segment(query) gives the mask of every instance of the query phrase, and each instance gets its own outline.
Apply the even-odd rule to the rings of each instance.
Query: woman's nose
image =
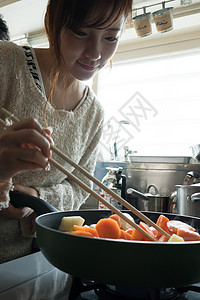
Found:
[[[92,60],[97,60],[101,58],[101,52],[99,43],[95,43],[93,40],[93,42],[91,41],[87,46],[87,48],[85,50],[85,55],[86,57],[91,59]]]

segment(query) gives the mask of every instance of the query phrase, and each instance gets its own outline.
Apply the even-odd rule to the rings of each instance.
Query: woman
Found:
[[[9,192],[12,188],[43,199],[47,201],[60,210],[78,209],[89,195],[73,182],[67,179],[64,174],[52,166],[49,171],[48,159],[50,155],[50,145],[52,141],[45,127],[50,126],[53,130],[53,139],[57,147],[74,161],[91,173],[94,171],[95,161],[103,124],[103,111],[93,92],[81,82],[91,78],[105,65],[110,61],[117,48],[119,38],[126,18],[131,11],[132,0],[84,0],[49,0],[45,17],[45,26],[50,45],[48,49],[35,49],[28,47],[20,47],[8,42],[0,42],[0,79],[1,83],[0,96],[0,106],[9,110],[22,121],[1,130],[0,141],[0,199],[1,203],[0,222],[0,263],[31,253],[33,225],[35,215],[30,208],[14,208],[9,202]],[[91,187],[91,182],[54,154],[55,159],[76,176]],[[0,117],[4,117],[1,113]]]

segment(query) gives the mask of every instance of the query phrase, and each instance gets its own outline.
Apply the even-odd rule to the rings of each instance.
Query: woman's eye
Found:
[[[118,41],[118,37],[107,37],[106,40],[112,43],[117,42]]]
[[[77,35],[81,37],[87,36],[88,35],[84,32],[79,30],[74,30],[73,32]]]

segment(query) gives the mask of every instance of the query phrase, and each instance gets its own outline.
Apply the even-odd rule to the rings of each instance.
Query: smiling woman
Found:
[[[21,121],[1,131],[0,140],[0,175],[2,191],[0,201],[7,203],[0,213],[0,263],[21,256],[31,253],[34,214],[24,214],[24,208],[15,208],[9,202],[9,197],[5,198],[13,181],[15,189],[42,198],[61,210],[79,209],[89,195],[68,178],[64,174],[53,167],[49,170],[50,145],[52,141],[44,128],[48,125],[53,128],[53,138],[57,147],[74,161],[89,172],[93,173],[98,149],[98,145],[103,127],[103,110],[93,91],[81,81],[89,79],[108,62],[115,52],[118,44],[118,38],[126,18],[132,9],[132,0],[84,0],[49,0],[45,17],[45,24],[49,41],[49,48],[41,48],[21,47],[9,42],[1,42],[0,47],[0,76],[1,80],[0,99],[0,106],[5,107]],[[78,177],[88,186],[92,186],[91,182],[66,163],[60,162],[64,168]]]

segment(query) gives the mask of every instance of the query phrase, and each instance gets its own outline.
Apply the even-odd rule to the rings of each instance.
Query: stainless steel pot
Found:
[[[177,194],[176,198],[177,206],[177,213],[179,214],[191,216],[200,217],[200,185],[198,182],[197,184],[187,185],[176,185],[177,189]]]
[[[131,188],[127,189],[127,193],[129,194],[133,194],[134,196],[138,198],[138,200],[135,206],[136,206],[138,210],[143,211],[148,211],[163,212],[167,213],[168,212],[172,212],[169,210],[170,206],[170,197],[168,196],[163,196],[158,193],[158,190],[156,186],[152,184],[150,185],[149,185],[147,189],[147,193],[144,194],[137,191]],[[152,188],[154,189],[154,193],[150,193],[150,189]]]

